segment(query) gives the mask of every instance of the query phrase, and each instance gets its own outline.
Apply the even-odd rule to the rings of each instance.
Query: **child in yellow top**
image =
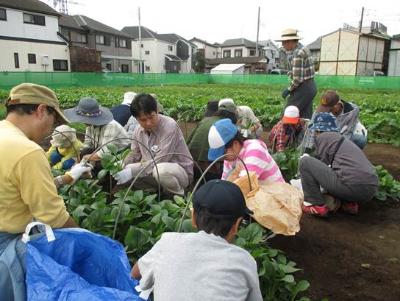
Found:
[[[76,134],[76,130],[66,125],[62,125],[57,127],[56,127],[52,135],[51,144],[50,148],[46,154],[52,168],[60,170],[68,170],[76,163],[78,155],[83,145],[82,142],[77,139]]]

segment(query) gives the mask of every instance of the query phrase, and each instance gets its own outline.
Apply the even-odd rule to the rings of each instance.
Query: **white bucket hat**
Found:
[[[302,39],[302,38],[298,36],[298,30],[289,28],[282,31],[281,38],[274,41],[283,41],[294,40],[298,40]]]
[[[124,98],[122,104],[129,105],[130,105],[137,94],[134,92],[129,91],[129,92],[124,93]]]
[[[57,147],[68,147],[77,139],[76,136],[76,129],[72,128],[67,125],[61,125],[57,127],[56,127],[52,135],[52,138],[50,142],[52,146]]]

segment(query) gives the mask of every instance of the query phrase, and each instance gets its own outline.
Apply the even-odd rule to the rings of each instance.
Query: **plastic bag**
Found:
[[[49,301],[54,300],[66,301],[71,300],[77,301],[84,300],[127,300],[134,301],[142,300],[134,288],[139,283],[130,277],[130,266],[125,252],[121,244],[106,237],[83,229],[76,228],[52,230],[48,227],[45,235],[27,242],[26,263],[26,283],[28,300],[34,301],[45,300]],[[29,228],[23,236],[23,240],[29,240]]]
[[[234,181],[241,189],[246,199],[247,207],[254,212],[253,218],[260,224],[277,234],[290,235],[295,235],[300,229],[300,220],[302,213],[301,205],[304,199],[303,193],[296,188],[287,183],[276,183],[265,185],[258,185],[258,181],[257,177],[254,173],[250,173],[251,189],[248,177],[246,176],[240,178]]]

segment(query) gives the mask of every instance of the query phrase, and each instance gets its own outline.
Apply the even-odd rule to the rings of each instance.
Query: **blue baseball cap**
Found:
[[[317,113],[314,118],[312,125],[311,125],[310,129],[321,132],[339,132],[339,129],[336,124],[335,117],[330,113],[324,112],[320,112],[322,113]]]
[[[225,118],[218,121],[214,123],[211,127],[209,131],[208,138],[209,145],[208,156],[209,161],[213,161],[221,156],[225,154],[225,145],[234,138],[238,131],[237,127],[234,125],[230,119]]]

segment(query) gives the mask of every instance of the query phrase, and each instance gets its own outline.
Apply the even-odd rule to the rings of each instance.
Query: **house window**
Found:
[[[6,10],[2,8],[0,8],[0,20],[7,20]]]
[[[145,52],[145,55],[149,55],[150,53],[149,49],[148,51],[147,49]]]
[[[127,40],[123,39],[120,39],[119,42],[119,47],[123,48],[127,48]]]
[[[255,56],[256,51],[254,50],[250,50],[250,54],[248,55],[252,56]]]
[[[38,25],[45,26],[45,17],[41,15],[37,15],[25,13],[23,15],[23,21],[24,23]]]
[[[110,71],[112,70],[112,67],[111,63],[107,63],[106,65],[106,69]]]
[[[142,49],[144,47],[142,43],[141,46]]]
[[[236,49],[234,52],[234,56],[237,57],[242,57],[242,49]]]
[[[223,58],[230,58],[231,56],[231,50],[224,50],[223,53]]]
[[[14,53],[14,56],[15,68],[19,68],[20,67],[19,64],[19,57],[18,53]]]
[[[126,64],[121,64],[121,72],[124,73],[128,73],[129,71],[129,66]]]
[[[36,54],[28,54],[28,63],[31,64],[36,64]]]
[[[212,53],[214,57],[216,53],[216,52],[214,50]]]
[[[145,66],[145,71],[150,71],[150,66]]]
[[[173,51],[173,46],[168,46],[168,51]]]
[[[111,45],[111,37],[109,36],[104,36],[104,45],[109,46]]]
[[[66,60],[60,60],[54,59],[53,62],[53,70],[56,71],[68,71],[68,61]]]
[[[87,43],[87,36],[85,34],[75,33],[75,35],[73,37],[73,42],[83,43]],[[97,35],[96,37],[96,43],[97,41]]]
[[[96,35],[96,44],[100,44],[104,45],[105,43],[104,35]]]
[[[70,39],[70,33],[68,29],[59,27],[59,30],[60,32],[65,38]]]

